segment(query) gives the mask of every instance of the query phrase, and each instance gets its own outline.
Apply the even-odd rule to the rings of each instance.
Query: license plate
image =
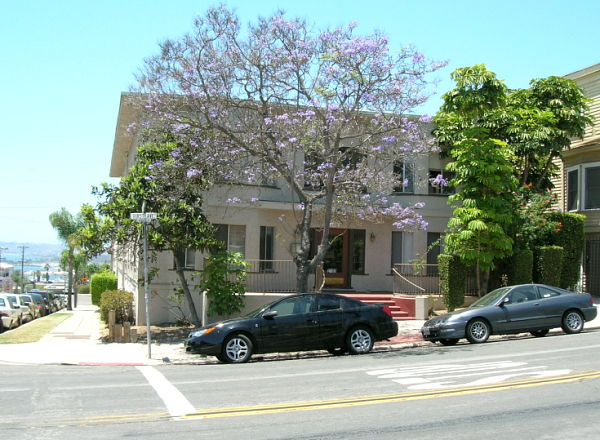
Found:
[[[423,331],[423,335],[425,336],[429,336],[430,334],[430,329],[428,328],[424,328]]]

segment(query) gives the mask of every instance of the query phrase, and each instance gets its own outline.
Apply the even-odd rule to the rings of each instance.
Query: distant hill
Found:
[[[18,246],[25,246],[25,251],[24,258],[25,262],[37,262],[41,261],[48,262],[59,261],[61,251],[66,247],[61,244],[19,243],[21,242],[4,242],[0,241],[1,257],[3,262],[14,263],[20,262],[22,258],[22,249]]]

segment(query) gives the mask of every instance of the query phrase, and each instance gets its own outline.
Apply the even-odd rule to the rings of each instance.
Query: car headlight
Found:
[[[188,337],[188,338],[197,337],[208,334],[216,330],[216,327],[210,327],[212,328],[203,329],[196,331],[190,333]]]

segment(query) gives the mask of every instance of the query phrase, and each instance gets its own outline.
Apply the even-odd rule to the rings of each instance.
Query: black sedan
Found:
[[[538,284],[526,284],[499,288],[489,293],[465,309],[428,320],[421,329],[423,339],[434,342],[438,341],[445,345],[455,345],[462,337],[473,343],[483,343],[493,334],[504,334],[528,332],[537,337],[545,336],[550,329],[561,327],[565,333],[578,333],[582,331],[585,321],[593,320],[598,314],[590,293],[575,293],[555,287]]]
[[[333,354],[362,354],[370,351],[375,341],[383,340],[397,335],[397,324],[392,318],[389,308],[384,305],[368,305],[357,300],[333,294],[304,294],[286,297],[265,306],[243,317],[226,321],[199,329],[190,333],[185,343],[186,351],[215,356],[221,361],[228,363],[238,363],[247,362],[254,353],[263,353],[317,350],[324,349]]]

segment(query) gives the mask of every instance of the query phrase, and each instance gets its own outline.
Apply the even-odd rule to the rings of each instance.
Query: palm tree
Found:
[[[68,255],[67,259],[68,265],[68,281],[67,286],[68,302],[67,306],[68,310],[72,310],[72,303],[74,256],[75,250],[78,244],[77,241],[76,234],[83,226],[82,218],[78,215],[74,216],[69,211],[62,207],[61,209],[50,214],[49,219],[52,226],[57,232],[60,239],[64,241],[67,246]],[[77,304],[77,299],[75,296],[75,307]]]

